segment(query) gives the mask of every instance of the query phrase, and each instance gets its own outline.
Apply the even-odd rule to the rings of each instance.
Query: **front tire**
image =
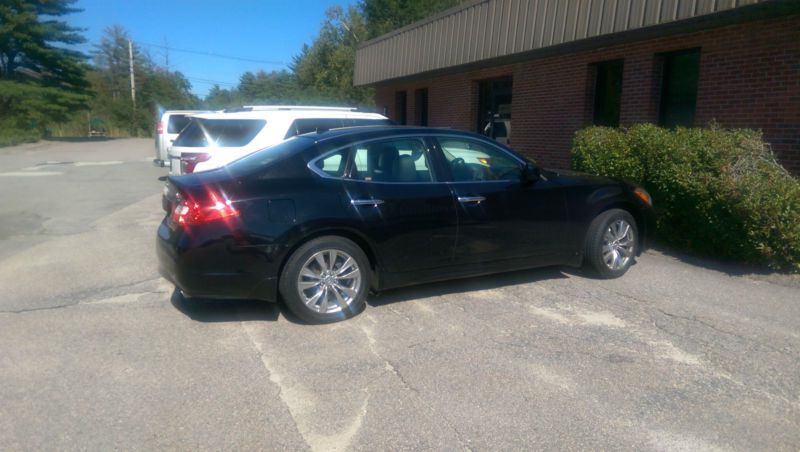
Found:
[[[361,248],[350,240],[337,236],[326,236],[311,240],[298,248],[289,258],[281,274],[279,286],[282,297],[288,308],[303,321],[313,324],[329,323],[344,320],[364,311],[371,278],[369,261]]]
[[[619,209],[612,209],[602,213],[595,218],[590,225],[587,237],[584,255],[586,263],[603,279],[617,278],[625,274],[634,262],[638,248],[638,230],[635,220],[629,212]]]

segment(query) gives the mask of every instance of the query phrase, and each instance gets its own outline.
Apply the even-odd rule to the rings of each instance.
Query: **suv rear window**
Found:
[[[372,125],[392,125],[393,123],[387,119],[340,118],[303,118],[295,120],[289,128],[285,138],[308,133],[325,131],[336,128]]]
[[[171,115],[169,116],[167,132],[171,134],[175,134],[179,133],[188,125],[190,121],[190,117],[183,115]]]
[[[224,119],[215,119],[193,118],[190,124],[185,128],[174,142],[174,146],[183,147],[207,147],[211,145],[222,147],[239,147],[247,145],[266,125],[266,120]]]

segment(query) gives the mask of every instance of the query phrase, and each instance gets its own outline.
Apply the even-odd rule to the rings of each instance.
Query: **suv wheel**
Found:
[[[296,315],[304,321],[315,324],[335,322],[352,317],[364,310],[371,277],[369,262],[361,248],[350,240],[336,236],[327,236],[312,240],[298,248],[291,256],[284,267],[279,284],[281,294],[288,308]]]
[[[619,209],[613,209],[602,213],[593,220],[589,228],[584,256],[587,264],[591,266],[601,278],[608,279],[619,277],[626,273],[635,260],[638,243],[638,231],[635,220],[627,211]]]

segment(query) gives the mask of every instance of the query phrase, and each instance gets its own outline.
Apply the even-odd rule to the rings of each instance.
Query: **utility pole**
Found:
[[[134,67],[132,46],[132,41],[130,40],[128,41],[129,59],[130,81],[131,93],[131,97],[135,109],[136,98],[135,97],[135,90]]]
[[[132,42],[129,38],[128,42],[129,58],[130,84],[131,89],[132,109],[131,122],[130,126],[132,131],[135,130],[136,135],[138,138],[138,131],[135,125],[136,111],[135,83],[134,74],[133,52],[132,49]]]
[[[164,39],[165,57],[165,64],[167,72],[171,71],[170,70],[169,59],[169,44],[167,39],[165,35]]]

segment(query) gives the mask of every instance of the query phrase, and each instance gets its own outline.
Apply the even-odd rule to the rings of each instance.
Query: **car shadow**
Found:
[[[367,304],[373,308],[424,298],[492,289],[535,282],[544,280],[568,278],[565,270],[558,267],[543,268],[527,270],[425,284],[370,294],[367,299]],[[281,315],[288,321],[301,325],[305,323],[288,310],[282,302],[275,303],[258,300],[244,299],[220,299],[188,298],[175,288],[170,298],[171,304],[179,311],[193,320],[206,323],[254,321],[276,321]]]
[[[558,267],[546,267],[540,268],[488,275],[463,279],[451,280],[395,289],[370,295],[367,300],[367,304],[372,307],[376,307],[423,298],[494,289],[546,280],[568,278],[564,271]]]
[[[193,320],[206,323],[221,322],[262,321],[276,321],[280,315],[281,309],[278,303],[272,303],[259,300],[239,299],[220,299],[188,298],[175,288],[170,298],[172,305],[181,312]]]

